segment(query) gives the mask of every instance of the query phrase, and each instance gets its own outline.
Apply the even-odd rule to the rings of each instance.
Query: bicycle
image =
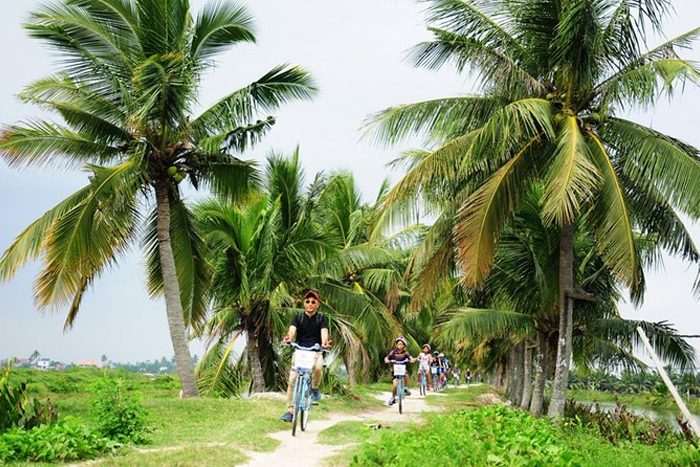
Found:
[[[459,374],[453,374],[453,383],[455,388],[457,388],[459,385]]]
[[[398,379],[396,391],[396,396],[398,399],[398,403],[399,413],[402,414],[402,403],[405,393],[405,387],[404,378],[406,375],[406,363],[410,360],[405,359],[400,361],[390,360],[393,365],[393,379]]]
[[[420,395],[422,396],[426,396],[427,392],[427,378],[426,371],[427,370],[424,369],[420,370]]]
[[[307,427],[311,409],[313,405],[311,387],[311,376],[318,351],[328,351],[317,344],[311,347],[303,347],[292,341],[292,343],[287,344],[295,348],[294,357],[294,368],[299,374],[295,382],[293,397],[292,401],[293,405],[292,432],[292,436],[295,436],[298,422],[303,432]]]
[[[440,388],[439,387],[440,383],[439,382],[438,368],[435,366],[431,366],[430,369],[433,382],[433,390],[434,392],[438,392]]]

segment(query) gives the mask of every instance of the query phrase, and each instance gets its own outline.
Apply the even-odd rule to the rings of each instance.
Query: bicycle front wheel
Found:
[[[303,378],[300,374],[296,379],[294,392],[293,403],[292,435],[295,436],[296,432],[297,425],[299,420],[300,408],[302,401],[304,385],[303,382]]]
[[[398,384],[397,392],[398,398],[398,405],[399,413],[402,414],[402,403],[404,395],[404,385],[402,379],[401,379]]]
[[[310,386],[308,383],[304,385],[304,393],[300,410],[300,422],[301,430],[305,431],[307,427],[311,409],[312,405],[312,395],[310,390]]]

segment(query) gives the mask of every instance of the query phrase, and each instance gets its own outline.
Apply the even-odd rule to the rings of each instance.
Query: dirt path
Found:
[[[342,421],[376,421],[383,423],[402,421],[419,421],[421,417],[415,416],[424,412],[439,410],[435,406],[431,406],[426,403],[425,398],[414,394],[404,400],[403,409],[403,414],[399,414],[396,406],[375,410],[353,415],[334,415],[328,420],[313,420],[313,414],[306,431],[302,432],[298,429],[296,437],[291,436],[291,427],[287,424],[285,430],[268,435],[282,442],[274,452],[265,453],[246,451],[251,460],[243,467],[267,467],[276,465],[293,467],[297,466],[310,467],[322,466],[324,460],[348,446],[326,445],[319,443],[318,436],[320,432]],[[379,400],[386,401],[389,397],[390,393],[383,393],[376,396]]]

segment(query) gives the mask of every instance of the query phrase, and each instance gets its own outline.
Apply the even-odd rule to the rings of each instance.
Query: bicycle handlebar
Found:
[[[331,350],[330,347],[323,347],[319,344],[314,344],[314,345],[310,347],[306,347],[302,346],[295,342],[291,342],[284,345],[290,346],[297,349],[307,351],[313,351],[328,352]]]
[[[389,363],[396,363],[401,364],[410,363],[410,359],[406,358],[408,359],[398,360],[389,360]]]

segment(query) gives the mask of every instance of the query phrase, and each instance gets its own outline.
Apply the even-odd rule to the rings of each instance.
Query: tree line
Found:
[[[562,416],[570,369],[605,363],[635,367],[636,325],[651,331],[655,348],[670,364],[692,365],[696,356],[669,323],[622,320],[615,304],[625,289],[639,306],[645,293],[644,273],[664,252],[697,264],[700,255],[681,217],[700,218],[700,158],[696,147],[621,116],[629,108],[647,107],[700,80],[700,70],[678,54],[700,35],[698,28],[649,49],[647,37],[660,32],[671,5],[667,0],[428,0],[427,26],[433,38],[411,49],[413,65],[433,70],[448,64],[479,79],[476,93],[400,105],[370,115],[364,125],[367,136],[395,147],[411,135],[424,138],[424,148],[403,153],[394,163],[406,166],[406,173],[394,186],[383,185],[373,202],[365,202],[350,172],[304,174],[298,149],[290,155],[269,154],[263,168],[242,158],[276,122],[271,114],[290,101],[314,98],[318,87],[308,70],[288,65],[275,67],[253,83],[227,94],[209,108],[194,114],[202,74],[214,65],[214,57],[238,43],[255,41],[252,15],[235,2],[210,2],[194,15],[187,0],[64,0],[40,5],[25,24],[29,34],[53,48],[61,56],[62,70],[27,86],[20,98],[59,114],[62,123],[38,119],[2,128],[0,154],[11,167],[84,167],[89,173],[88,185],[62,201],[19,234],[0,259],[0,279],[9,281],[21,265],[38,258],[43,262],[34,287],[38,307],[67,307],[66,329],[76,320],[85,290],[129,248],[139,244],[146,255],[149,293],[165,298],[170,333],[184,396],[237,394],[246,380],[254,392],[281,386],[288,356],[278,343],[290,316],[301,308],[298,297],[305,286],[319,288],[331,323],[337,359],[347,370],[350,384],[375,379],[382,372],[381,355],[396,335],[406,335],[413,350],[428,341],[476,369],[494,372],[517,404],[540,416],[546,380],[553,380],[549,416]],[[207,337],[212,344],[195,371],[187,344],[188,334]],[[212,197],[194,205],[183,200],[183,183],[211,193]],[[244,358],[234,362],[231,351],[239,338],[247,340]]]

